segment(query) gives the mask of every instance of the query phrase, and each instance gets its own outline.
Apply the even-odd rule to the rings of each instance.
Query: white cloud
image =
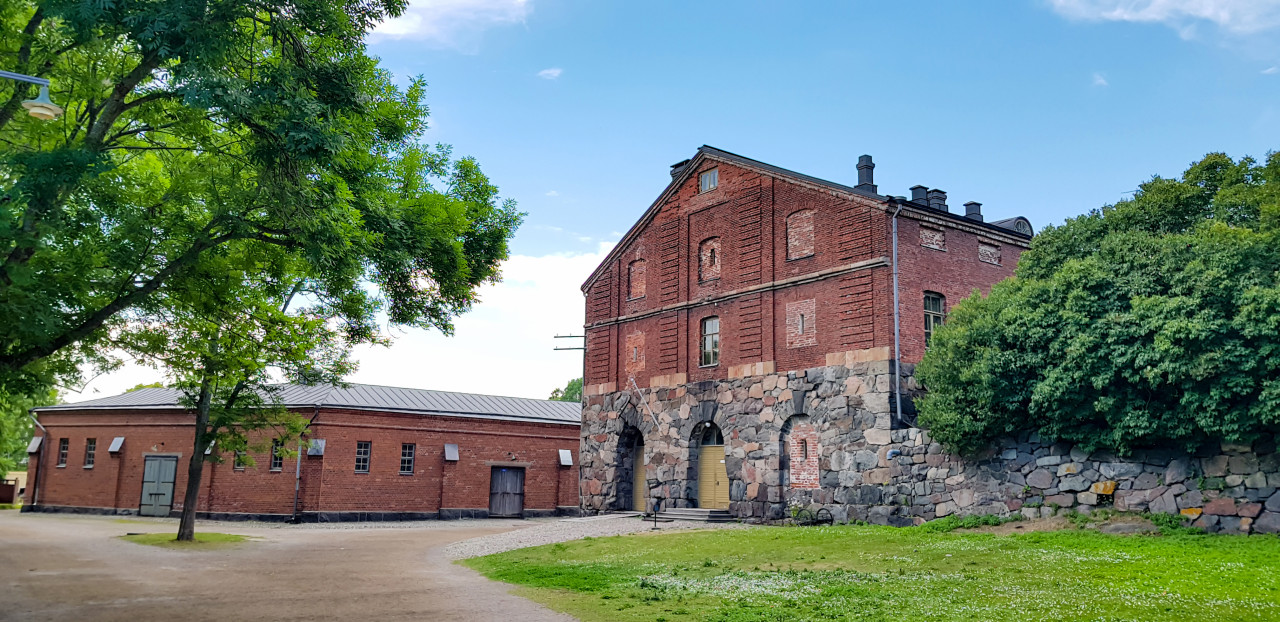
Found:
[[[1280,0],[1049,0],[1049,4],[1055,12],[1067,18],[1091,21],[1116,21],[1164,24],[1178,31],[1183,38],[1193,38],[1197,24],[1208,22],[1232,33],[1255,33],[1280,26]]]
[[[556,335],[582,334],[585,301],[579,288],[612,247],[613,243],[599,243],[595,252],[538,256],[513,255],[503,266],[503,282],[479,288],[480,302],[455,321],[456,334],[450,338],[433,331],[414,329],[397,333],[392,347],[359,347],[354,354],[361,368],[346,380],[359,383],[536,398],[546,398],[553,389],[582,374],[582,351],[553,351],[554,347],[577,346],[576,340],[552,338]],[[64,401],[75,402],[118,394],[135,385],[164,379],[159,371],[136,365],[126,365],[122,370],[92,380],[83,392],[63,395]]]
[[[555,197],[559,196],[559,193],[555,190],[551,190],[547,192],[546,191],[545,196],[550,197]]]
[[[538,77],[549,80],[554,80],[559,78],[563,71],[561,68],[548,68],[538,72]]]
[[[1103,87],[1110,86],[1108,82],[1102,74],[1094,72],[1092,79],[1093,86],[1099,87]]]
[[[1272,75],[1280,73],[1280,66],[1273,66],[1268,68],[1261,71],[1262,74],[1267,75]]]
[[[437,47],[456,48],[471,51],[477,44],[479,35],[489,28],[523,23],[532,11],[531,0],[410,0],[408,7],[400,17],[379,24],[371,35],[372,40],[387,39],[415,39]]]

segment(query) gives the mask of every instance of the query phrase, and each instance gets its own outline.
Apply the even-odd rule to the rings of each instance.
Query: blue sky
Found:
[[[1175,176],[1209,151],[1260,157],[1280,146],[1280,0],[1036,0],[997,2],[570,2],[559,0],[411,0],[408,13],[370,36],[370,49],[401,81],[418,74],[428,78],[432,141],[453,144],[456,155],[475,155],[491,179],[529,215],[515,240],[503,283],[481,289],[481,304],[458,320],[454,337],[419,330],[394,332],[394,347],[360,349],[354,382],[543,398],[582,370],[578,352],[554,352],[556,334],[581,333],[584,303],[577,287],[669,181],[668,167],[707,144],[836,182],[855,183],[857,155],[873,154],[881,193],[904,194],[916,183],[946,190],[954,210],[968,200],[982,201],[988,219],[1024,214],[1039,228],[1122,198],[1151,175]],[[137,383],[163,380],[157,371],[130,365],[63,396],[70,402],[117,393]]]
[[[667,181],[667,168],[704,143],[834,181],[852,182],[859,153],[874,155],[881,192],[903,195],[915,183],[946,189],[954,206],[969,200],[983,201],[990,216],[1025,214],[1039,227],[1118,199],[1153,174],[1174,175],[1210,150],[1259,156],[1280,144],[1280,73],[1262,73],[1280,63],[1274,31],[1259,23],[1280,16],[1275,2],[1213,3],[1240,9],[1215,21],[1159,8],[1149,16],[1114,14],[1115,7],[1141,7],[1145,2],[973,2],[647,3],[478,0],[464,3],[416,3],[411,16],[490,8],[489,18],[456,25],[446,38],[406,27],[398,37],[375,35],[370,47],[396,75],[422,74],[429,80],[435,139],[477,157],[498,185],[530,214],[514,248],[523,254],[588,249],[630,226]],[[1164,0],[1158,6],[1207,4]]]

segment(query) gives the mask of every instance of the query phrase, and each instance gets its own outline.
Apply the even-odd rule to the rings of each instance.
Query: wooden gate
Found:
[[[172,508],[177,462],[177,457],[171,456],[146,456],[144,462],[144,475],[139,515],[165,517],[169,516]]]
[[[490,506],[489,511],[491,517],[522,517],[524,493],[525,469],[517,467],[492,467],[491,476]]]
[[[633,510],[643,512],[647,510],[646,506],[647,492],[648,485],[645,470],[644,449],[644,445],[638,443],[633,450]]]
[[[699,450],[698,499],[699,507],[714,509],[729,509],[729,483],[725,461],[725,449],[723,445],[711,445],[703,444]]]

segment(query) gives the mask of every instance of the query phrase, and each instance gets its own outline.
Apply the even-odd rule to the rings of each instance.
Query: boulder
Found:
[[[1164,473],[1164,483],[1170,485],[1185,481],[1189,474],[1189,460],[1185,458],[1177,458],[1170,462]]]
[[[1258,516],[1261,512],[1262,508],[1262,504],[1258,503],[1246,503],[1238,505],[1237,509],[1237,514],[1242,517],[1253,518]]]
[[[1269,534],[1280,533],[1280,513],[1274,512],[1264,512],[1254,520],[1252,527],[1256,532]]]
[[[1052,473],[1046,469],[1037,469],[1029,474],[1026,478],[1027,485],[1036,488],[1045,489],[1051,487],[1054,478]]]
[[[1102,475],[1109,479],[1116,479],[1136,477],[1142,474],[1143,470],[1143,465],[1134,463],[1114,462],[1102,464],[1099,469]]]
[[[1222,516],[1235,516],[1238,510],[1234,499],[1228,498],[1219,498],[1208,502],[1204,507],[1204,513],[1209,515]]]
[[[1202,461],[1203,472],[1206,477],[1223,477],[1227,475],[1229,457],[1224,455],[1207,458]]]
[[[1059,489],[1064,492],[1075,492],[1088,490],[1091,484],[1083,477],[1076,475],[1062,478],[1059,484]]]

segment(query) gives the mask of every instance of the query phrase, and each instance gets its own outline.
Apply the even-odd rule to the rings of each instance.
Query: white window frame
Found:
[[[720,335],[721,329],[719,316],[708,316],[700,320],[700,350],[699,367],[713,367],[718,366],[720,359]],[[715,332],[708,332],[708,325],[713,320],[715,324]]]
[[[355,473],[369,473],[371,460],[371,441],[357,441],[356,452]]]
[[[412,443],[402,443],[402,451],[400,459],[400,475],[405,475],[410,476],[414,475],[416,460],[416,444]],[[406,459],[408,468],[406,471]]]
[[[699,174],[699,192],[704,193],[718,188],[718,168],[713,168]]]

